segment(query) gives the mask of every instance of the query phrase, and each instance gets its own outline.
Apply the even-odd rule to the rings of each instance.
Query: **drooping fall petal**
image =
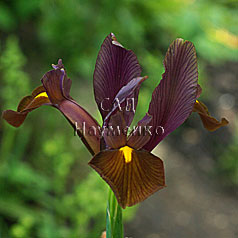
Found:
[[[148,113],[152,116],[152,134],[151,138],[143,148],[150,151],[165,137],[183,123],[191,113],[196,99],[197,91],[198,93],[197,84],[198,75],[197,66],[197,62],[195,48],[191,42],[180,39],[176,39],[170,46],[167,52],[164,62],[165,72],[160,83],[156,88],[153,93]]]
[[[53,105],[60,110],[73,127],[77,132],[88,149],[92,154],[97,154],[100,150],[100,140],[99,129],[100,127],[96,120],[84,109],[74,101],[71,97],[67,96],[70,90],[71,81],[66,75],[64,69],[57,69],[48,72],[42,77],[42,82]]]
[[[27,96],[24,97],[20,102],[18,106],[17,111],[9,110],[3,111],[2,116],[8,123],[15,127],[19,127],[24,121],[28,113],[33,110],[43,105],[47,104],[51,104],[45,90],[43,86],[39,86],[34,90],[33,91],[31,95]]]
[[[89,162],[89,165],[97,171],[100,175],[110,186],[115,194],[119,204],[123,208],[134,205],[144,200],[157,191],[165,186],[164,169],[162,160],[150,153],[146,151],[137,151],[127,146],[125,146],[118,150],[106,150],[99,153]]]
[[[95,119],[84,109],[73,100],[69,95],[70,91],[71,81],[67,76],[63,65],[61,60],[59,60],[58,64],[53,66],[55,69],[48,72],[42,77],[42,81],[43,85],[35,89],[32,93],[32,95],[24,97],[19,104],[17,111],[7,110],[3,112],[3,118],[10,124],[18,128],[24,121],[28,113],[33,110],[45,104],[53,106],[61,111],[66,118],[77,132],[88,149],[93,155],[100,151],[100,136],[99,131],[100,127]]]
[[[130,50],[125,49],[121,44],[117,42],[115,37],[112,33],[107,36],[102,45],[99,53],[97,59],[94,74],[94,93],[96,102],[103,118],[104,119],[108,113],[112,109],[113,101],[115,97],[119,90],[134,78],[139,77],[141,73],[141,68],[138,62],[136,55]],[[136,91],[134,96],[135,100],[135,107],[137,104],[138,91]]]
[[[207,107],[201,102],[197,100],[196,101],[193,108],[193,112],[197,112],[199,115],[202,121],[204,127],[209,131],[214,131],[221,127],[226,125],[230,122],[227,121],[227,119],[223,118],[219,121],[210,115],[210,114]]]

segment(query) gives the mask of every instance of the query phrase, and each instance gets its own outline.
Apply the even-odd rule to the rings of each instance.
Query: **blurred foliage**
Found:
[[[90,156],[82,147],[79,140],[72,136],[73,131],[63,133],[63,130],[57,130],[63,122],[63,118],[56,121],[54,117],[48,118],[47,122],[42,122],[37,114],[38,125],[34,129],[34,121],[25,124],[20,131],[2,123],[1,136],[0,182],[0,237],[7,237],[17,238],[28,237],[40,237],[45,238],[62,237],[97,237],[105,228],[105,216],[107,197],[107,186],[98,176],[95,172],[88,169],[86,161],[79,160],[78,156],[82,157],[90,158]],[[5,49],[2,53],[0,58],[1,66],[1,100],[4,108],[14,108],[17,100],[29,91],[29,77],[22,69],[26,61],[20,49],[17,39],[11,36],[6,41]],[[134,210],[129,208],[125,214],[125,219],[131,218]],[[72,150],[65,146],[71,140]],[[42,132],[42,126],[47,130]],[[55,132],[48,136],[51,130]]]
[[[20,99],[41,83],[39,80],[52,63],[56,63],[61,57],[73,82],[72,95],[95,116],[100,120],[92,95],[92,77],[97,54],[103,40],[108,33],[114,32],[121,43],[136,52],[143,69],[143,74],[150,76],[141,89],[136,120],[143,116],[148,107],[152,91],[159,81],[163,72],[162,59],[169,45],[177,36],[192,41],[195,45],[199,58],[200,82],[205,88],[203,97],[208,99],[209,91],[207,85],[205,64],[217,65],[238,60],[237,15],[236,1],[188,0],[157,1],[129,0],[114,1],[106,0],[77,1],[73,0],[17,0],[12,1],[2,0],[0,4],[0,93],[1,109],[14,109]],[[59,113],[49,108],[42,108],[32,113],[20,129],[12,128],[1,120],[0,127],[1,144],[0,149],[0,237],[7,238],[40,237],[44,238],[77,237],[84,238],[98,237],[105,228],[105,214],[107,194],[107,187],[95,172],[88,168],[87,163],[91,157],[78,139],[73,136],[73,132]],[[219,168],[231,184],[237,184],[237,144],[229,146],[220,161]],[[134,209],[126,209],[127,217],[132,217]]]
[[[238,131],[238,125],[235,126],[237,126],[235,135],[233,138],[233,140],[227,148],[224,153],[219,156],[219,159],[217,165],[217,172],[218,176],[222,178],[225,185],[229,187],[235,186],[238,187],[238,139],[237,133]]]

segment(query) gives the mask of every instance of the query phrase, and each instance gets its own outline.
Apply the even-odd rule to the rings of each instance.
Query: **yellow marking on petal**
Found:
[[[39,94],[35,97],[35,99],[39,97],[47,97],[48,99],[48,96],[46,92],[43,92]]]
[[[133,149],[127,146],[123,146],[125,147],[120,148],[120,150],[123,154],[125,159],[126,164],[127,163],[131,162],[132,158],[132,153]]]

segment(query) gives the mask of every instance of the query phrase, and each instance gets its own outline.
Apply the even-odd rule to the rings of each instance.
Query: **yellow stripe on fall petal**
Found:
[[[35,99],[39,97],[47,97],[48,99],[48,96],[46,92],[43,92],[39,94],[35,97]]]
[[[123,146],[125,147],[120,148],[120,150],[123,154],[125,159],[126,164],[127,163],[131,162],[132,158],[132,153],[133,149],[127,146]]]

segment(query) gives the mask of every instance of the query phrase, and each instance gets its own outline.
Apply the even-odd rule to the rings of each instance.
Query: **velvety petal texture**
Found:
[[[96,120],[84,109],[79,105],[70,97],[68,97],[70,89],[71,81],[65,74],[65,70],[61,68],[47,72],[42,78],[42,82],[53,105],[60,110],[73,127],[77,132],[88,149],[93,155],[100,151],[100,135],[99,131],[100,127]]]
[[[94,89],[95,99],[99,109],[103,118],[103,120],[112,109],[113,102],[119,90],[134,78],[139,77],[141,73],[141,68],[138,62],[136,55],[130,50],[125,49],[120,43],[118,43],[113,33],[112,33],[107,36],[102,45],[99,53],[97,59],[94,74],[94,83],[93,81]],[[135,100],[135,104],[137,104],[138,91],[134,94]]]
[[[147,144],[143,148],[150,151],[165,137],[183,123],[191,113],[195,102],[198,89],[197,88],[198,73],[197,68],[197,62],[195,49],[192,43],[188,41],[184,41],[183,39],[176,39],[170,46],[167,52],[164,62],[165,72],[160,83],[156,88],[153,93],[148,113],[152,116],[152,121],[151,125],[153,134]]]
[[[202,121],[204,127],[209,131],[214,131],[221,127],[226,125],[229,123],[227,119],[223,118],[219,121],[210,115],[210,114],[207,107],[201,102],[197,100],[196,99],[196,103],[195,103],[193,108],[193,112],[197,112],[199,115]]]
[[[153,92],[148,112],[127,137],[127,131],[133,119],[137,105],[139,91],[141,84],[147,77],[141,77],[141,69],[136,56],[131,50],[126,50],[116,39],[112,33],[107,36],[102,45],[97,58],[93,79],[94,93],[96,102],[103,119],[103,127],[101,128],[95,119],[70,96],[71,81],[67,76],[62,60],[59,60],[57,65],[52,65],[53,69],[45,74],[41,80],[43,85],[35,89],[30,96],[24,97],[19,104],[17,111],[8,110],[3,112],[3,117],[7,122],[16,127],[21,125],[29,112],[45,104],[55,107],[63,114],[75,130],[93,156],[89,164],[110,186],[122,208],[132,206],[144,200],[157,191],[165,187],[164,165],[161,159],[150,153],[153,148],[170,133],[183,123],[192,112],[197,112],[201,118],[204,126],[208,131],[213,131],[229,123],[224,117],[220,122],[211,117],[205,105],[196,99],[200,96],[202,89],[197,83],[198,77],[197,62],[195,48],[191,42],[177,39],[171,44],[165,56],[164,65],[165,71],[159,84]]]
[[[134,150],[127,146],[125,146],[118,150],[106,150],[101,152],[94,157],[88,164],[97,171],[104,180],[108,183],[115,194],[119,204],[122,208],[126,208],[128,206],[132,206],[144,200],[155,192],[165,187],[164,170],[163,162],[157,157],[146,151],[138,151]]]
[[[64,83],[70,80],[67,77],[64,69],[55,69],[57,70],[52,70],[47,72],[42,78],[41,80],[43,85],[47,92],[47,94],[52,104],[56,105],[60,104],[63,100],[67,99],[67,97],[65,97],[65,92],[63,85],[68,83]],[[67,89],[70,90],[70,88]],[[66,93],[69,94],[69,92]]]
[[[70,94],[71,80],[67,76],[63,65],[61,60],[59,60],[58,64],[53,66],[54,70],[49,71],[43,76],[41,80],[44,85],[35,89],[32,93],[32,95],[24,97],[19,104],[16,112],[11,110],[7,110],[3,112],[3,118],[10,124],[18,128],[24,121],[28,113],[33,110],[45,104],[53,106],[61,111],[66,118],[77,132],[77,133],[81,138],[83,142],[91,153],[93,155],[100,151],[100,135],[99,131],[100,127],[96,120],[84,109],[79,105],[70,97],[69,92]]]
[[[27,96],[24,97],[20,102],[18,106],[17,111],[9,110],[3,111],[2,116],[9,124],[15,127],[19,127],[24,121],[28,113],[33,110],[41,106],[46,104],[50,104],[50,102],[48,96],[44,87],[43,86],[39,86],[34,90],[33,91],[31,95]]]

